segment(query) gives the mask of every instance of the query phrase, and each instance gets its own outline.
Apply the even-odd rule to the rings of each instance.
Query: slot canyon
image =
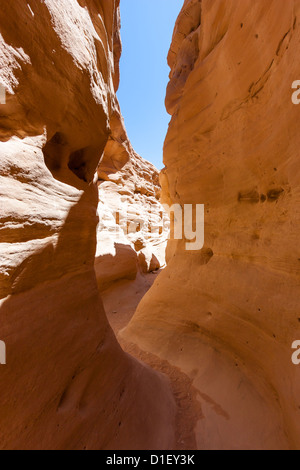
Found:
[[[171,119],[164,145],[163,168],[161,172],[133,149],[117,96],[120,81],[121,29],[120,0],[14,0],[0,5],[0,84],[5,90],[5,101],[0,106],[0,339],[6,347],[6,363],[0,365],[0,450],[300,450],[300,367],[291,362],[293,341],[300,340],[299,288],[300,284],[300,176],[298,124],[300,109],[292,101],[292,83],[300,77],[296,57],[300,47],[300,0],[182,0],[167,59],[170,71],[165,104]],[[177,239],[174,233],[174,218],[164,208],[204,205],[205,242],[200,250],[187,250],[187,238]]]

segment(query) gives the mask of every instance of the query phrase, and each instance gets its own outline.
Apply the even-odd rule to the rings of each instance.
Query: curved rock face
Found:
[[[94,267],[96,239],[98,192],[94,176],[103,152],[108,163],[114,157],[123,166],[128,159],[127,142],[122,139],[124,130],[115,93],[119,79],[118,62],[121,50],[119,35],[119,12],[117,0],[30,0],[26,2],[17,0],[0,5],[0,84],[6,88],[6,104],[0,105],[0,316],[1,320],[0,339],[6,343],[7,366],[0,366],[0,445],[2,449],[106,449],[171,447],[173,440],[173,400],[166,380],[123,353],[108,325],[98,291]]]
[[[169,264],[141,303],[131,323],[124,334],[143,348],[157,354],[183,369],[194,381],[203,415],[197,424],[196,435],[199,448],[237,449],[300,448],[300,425],[299,414],[300,378],[299,371],[291,362],[291,344],[299,335],[299,176],[300,169],[298,153],[300,139],[298,130],[299,108],[291,103],[292,82],[300,78],[296,58],[299,52],[300,30],[299,26],[300,2],[296,0],[242,0],[186,0],[176,24],[169,59],[171,70],[166,103],[172,119],[165,144],[164,161],[166,168],[162,176],[163,198],[179,204],[205,204],[205,247],[199,252],[186,252],[184,241],[171,241],[169,247]]]

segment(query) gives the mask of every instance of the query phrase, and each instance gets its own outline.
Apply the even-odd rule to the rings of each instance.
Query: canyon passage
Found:
[[[120,83],[121,25],[120,0],[16,0],[0,5],[0,449],[103,450],[285,450],[300,449],[300,368],[292,360],[292,345],[300,339],[299,285],[300,273],[300,176],[298,123],[300,108],[292,101],[294,82],[300,78],[297,62],[300,40],[300,0],[184,0],[176,22],[167,60],[170,70],[165,104],[171,118],[164,146],[164,169],[160,172],[132,148],[116,94]],[[204,241],[194,250],[186,249],[190,238],[173,234],[178,220],[164,208],[204,207]],[[197,213],[194,209],[191,223],[195,229]]]

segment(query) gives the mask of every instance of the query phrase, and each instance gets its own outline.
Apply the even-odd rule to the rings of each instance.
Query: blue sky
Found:
[[[158,169],[163,168],[162,157],[162,149],[170,118],[165,109],[165,96],[169,73],[169,68],[167,64],[167,56],[171,41],[175,22],[183,4],[183,0],[121,0],[121,19],[122,25],[121,34],[123,46],[123,50],[120,67],[121,71],[121,78],[118,96],[128,135],[135,150],[144,158],[155,164]]]

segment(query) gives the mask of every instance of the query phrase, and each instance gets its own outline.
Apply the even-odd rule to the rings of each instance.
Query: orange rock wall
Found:
[[[196,428],[198,448],[237,449],[300,448],[300,372],[291,362],[291,343],[299,337],[300,224],[299,220],[300,136],[298,129],[300,108],[292,104],[292,83],[299,78],[298,58],[300,39],[300,2],[296,0],[186,0],[177,21],[168,60],[171,70],[165,105],[172,117],[164,148],[163,199],[180,204],[205,204],[205,247],[199,252],[186,252],[184,241],[171,241],[169,245],[169,265],[141,303],[131,323],[124,334],[143,348],[160,355],[179,367],[191,377],[196,388],[203,415]]]

